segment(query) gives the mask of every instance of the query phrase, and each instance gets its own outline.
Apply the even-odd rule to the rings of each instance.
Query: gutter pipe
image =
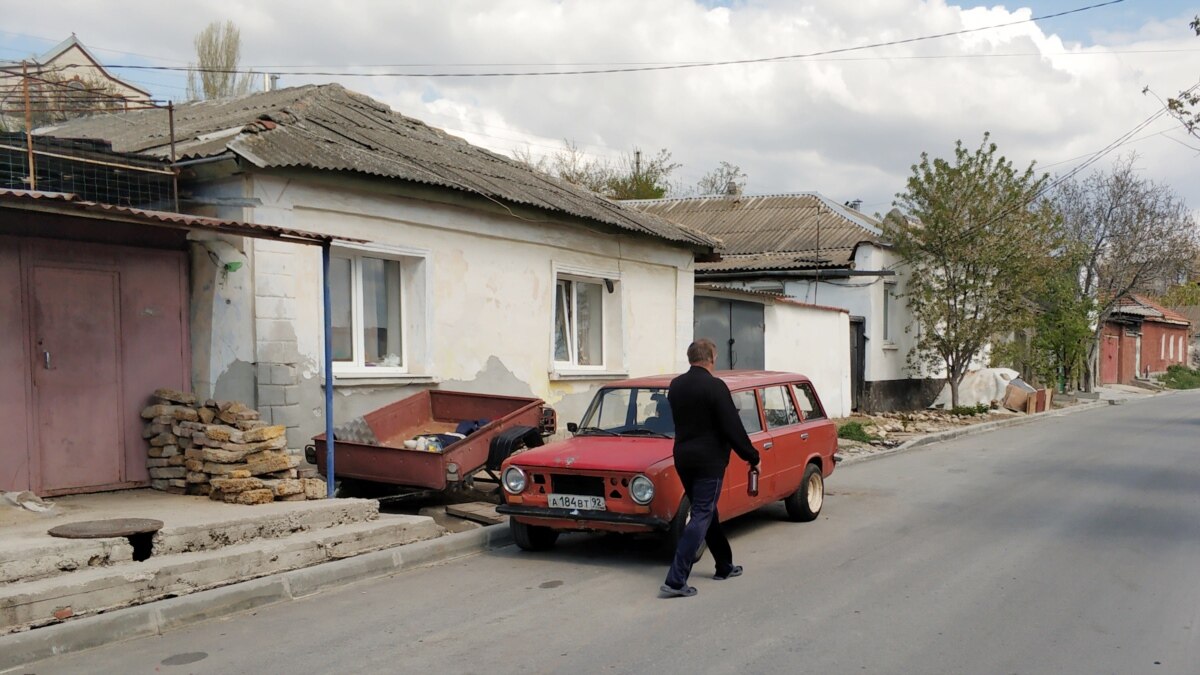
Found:
[[[331,293],[330,278],[331,254],[331,240],[324,240],[322,244],[322,280],[323,304],[324,358],[325,388],[325,429],[327,498],[333,498],[335,490],[334,481],[335,477],[333,392],[334,380],[333,367]]]

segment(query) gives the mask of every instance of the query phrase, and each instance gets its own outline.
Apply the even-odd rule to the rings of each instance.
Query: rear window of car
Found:
[[[732,395],[734,405],[745,429],[748,434],[760,432],[763,430],[761,421],[758,413],[757,400],[754,390],[734,392]]]
[[[796,424],[800,421],[786,386],[774,386],[763,389],[763,409],[768,429],[773,429]]]
[[[814,391],[810,383],[797,383],[792,385],[795,395],[796,400],[800,406],[805,420],[822,419],[826,417]]]

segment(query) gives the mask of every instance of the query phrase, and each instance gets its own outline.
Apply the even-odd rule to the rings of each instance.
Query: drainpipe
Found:
[[[335,463],[334,455],[333,378],[331,292],[330,281],[331,241],[325,240],[322,244],[322,271],[324,348],[325,422],[327,497],[334,498],[334,469]]]

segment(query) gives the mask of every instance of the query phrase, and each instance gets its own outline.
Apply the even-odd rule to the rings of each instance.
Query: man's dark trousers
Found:
[[[702,540],[706,541],[715,560],[717,574],[725,574],[732,566],[732,550],[720,524],[717,506],[723,480],[721,477],[694,477],[686,468],[676,466],[681,482],[691,504],[691,517],[676,548],[674,558],[666,579],[666,584],[673,588],[681,588],[686,585]]]

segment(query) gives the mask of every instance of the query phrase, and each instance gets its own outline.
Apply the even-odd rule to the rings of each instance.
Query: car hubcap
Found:
[[[814,513],[819,511],[823,503],[823,480],[819,474],[814,473],[809,479],[807,487],[807,498],[809,510]]]

